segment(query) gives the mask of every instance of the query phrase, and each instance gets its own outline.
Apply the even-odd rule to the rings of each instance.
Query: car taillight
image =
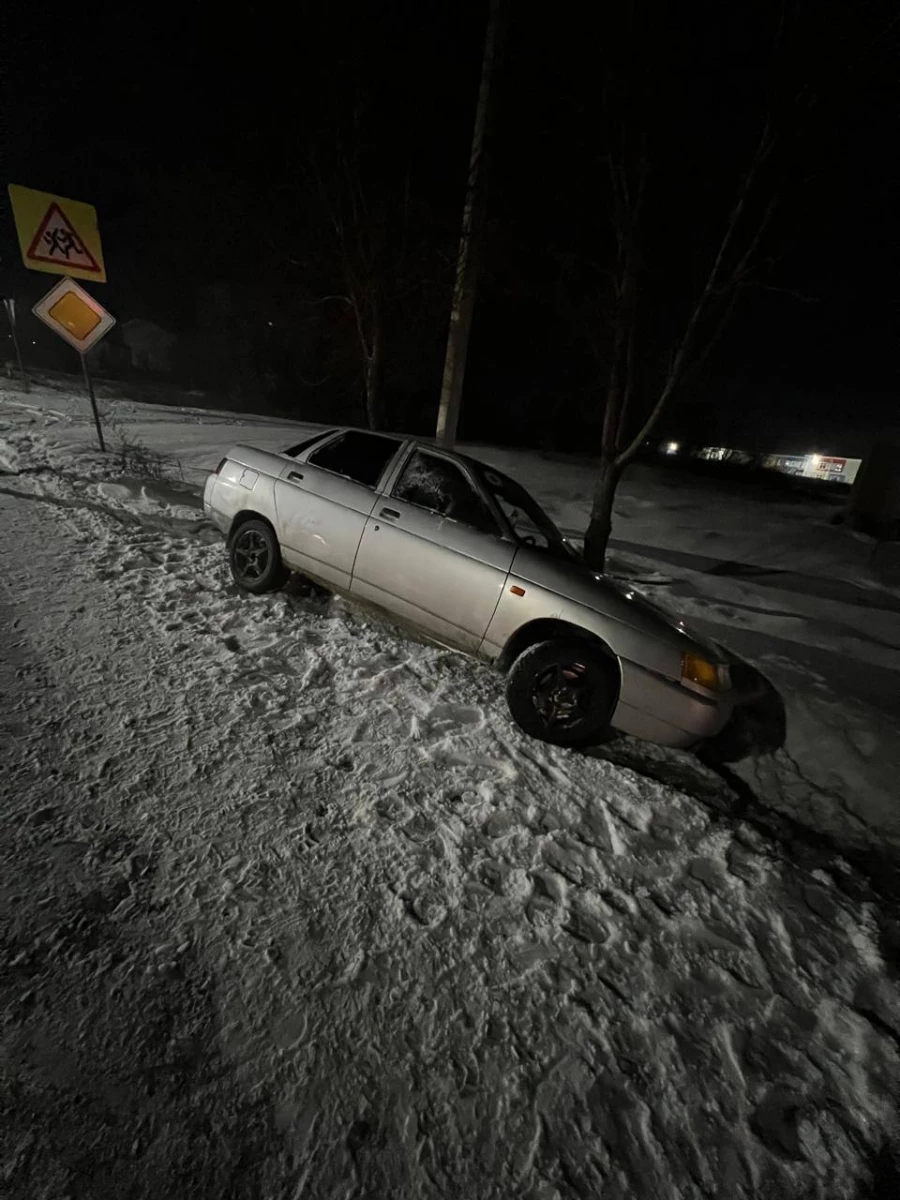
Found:
[[[220,460],[213,473],[218,476],[222,468],[228,460],[226,456]]]

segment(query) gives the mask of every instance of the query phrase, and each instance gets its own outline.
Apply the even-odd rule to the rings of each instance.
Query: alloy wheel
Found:
[[[539,674],[534,681],[531,695],[534,706],[546,730],[572,729],[590,713],[594,689],[591,673],[585,664],[575,661],[555,664]]]
[[[237,533],[233,547],[233,561],[237,572],[242,579],[251,583],[261,578],[266,570],[269,562],[269,547],[263,535],[254,528]]]

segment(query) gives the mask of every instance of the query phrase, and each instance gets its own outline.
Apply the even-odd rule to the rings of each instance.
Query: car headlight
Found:
[[[730,685],[728,668],[710,662],[699,655],[685,651],[682,656],[682,679],[694,683],[711,691],[726,691]]]

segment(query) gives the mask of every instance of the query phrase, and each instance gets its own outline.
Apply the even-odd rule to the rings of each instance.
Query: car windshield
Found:
[[[577,558],[577,553],[566,540],[550,518],[528,492],[512,479],[491,468],[482,468],[482,476],[489,491],[503,513],[517,540],[521,544],[541,549],[557,557],[568,559]]]

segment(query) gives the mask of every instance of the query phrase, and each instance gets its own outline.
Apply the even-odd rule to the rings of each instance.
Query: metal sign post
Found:
[[[64,278],[49,291],[32,309],[35,315],[77,350],[81,357],[83,374],[90,399],[100,450],[105,452],[105,445],[92,381],[86,361],[86,354],[115,324],[115,318],[94,298],[70,278]]]
[[[80,355],[85,384],[88,390],[99,446],[100,450],[105,453],[106,449],[94,390],[93,381],[88,368],[86,352]]]
[[[24,368],[17,332],[15,306],[15,300],[11,298],[4,298],[3,303],[9,322],[18,371],[24,391],[28,393],[30,389],[30,383]]]

